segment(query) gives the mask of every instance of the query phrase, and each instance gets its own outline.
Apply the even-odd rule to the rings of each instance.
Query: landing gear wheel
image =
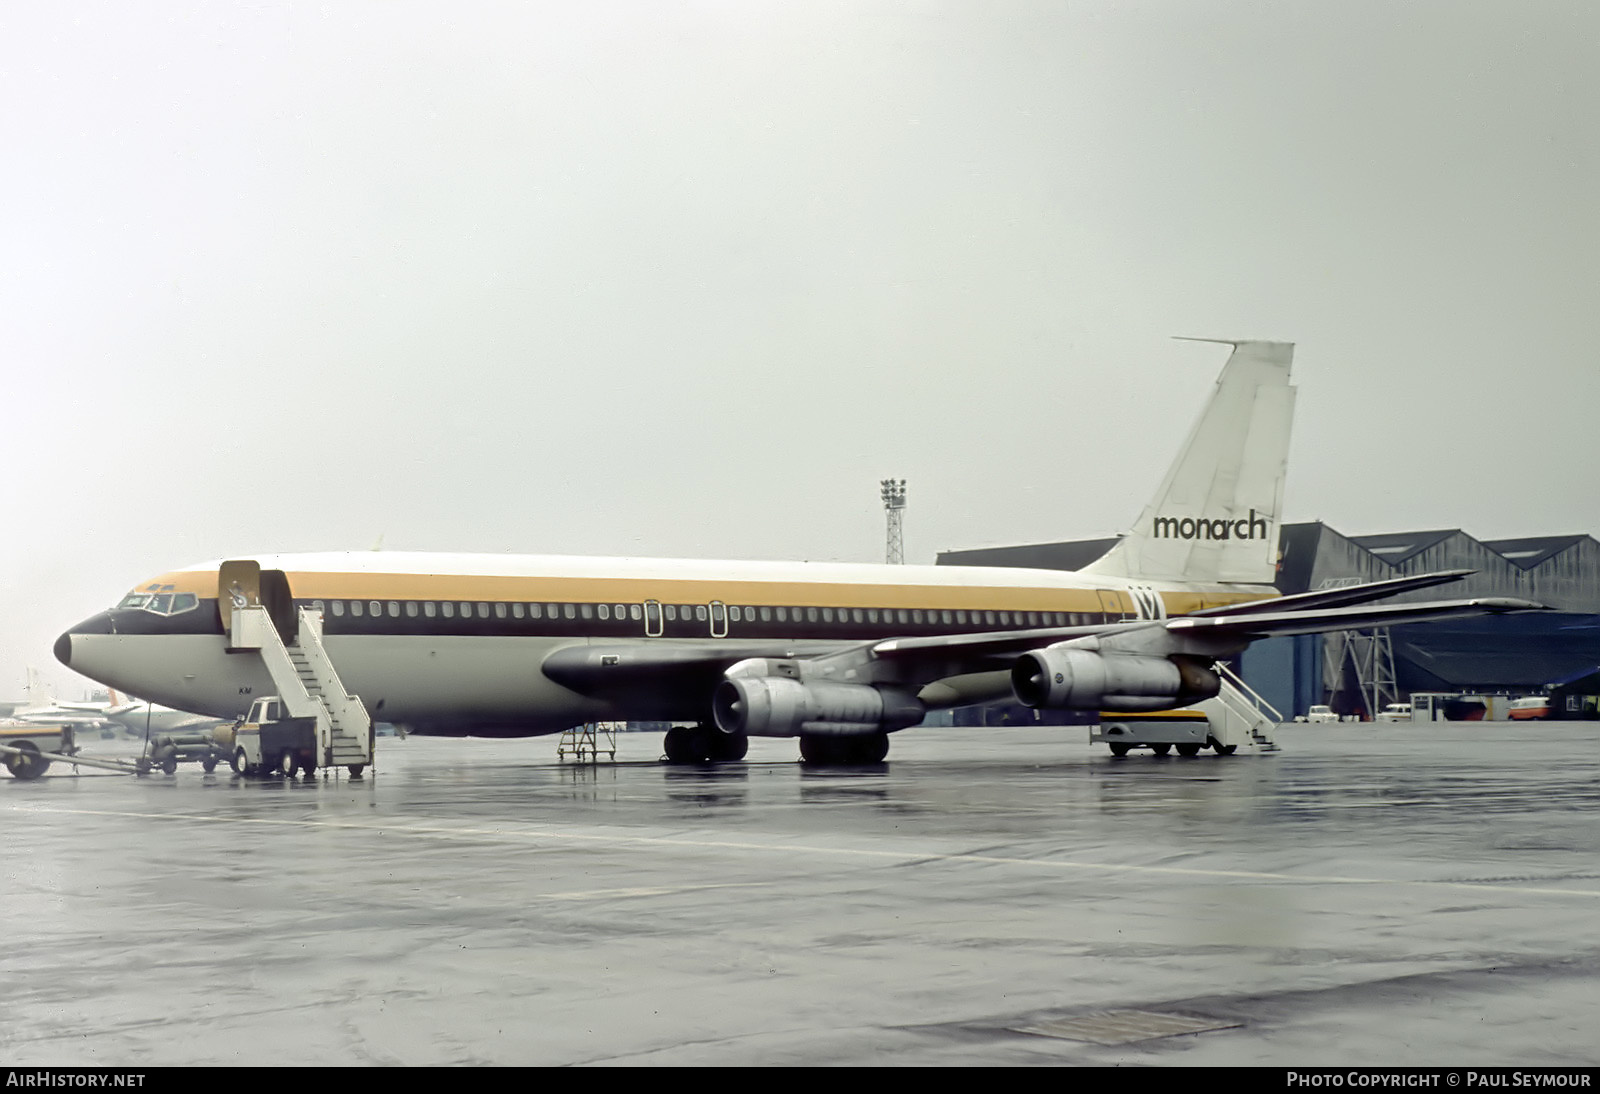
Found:
[[[889,751],[889,739],[887,733],[875,733],[852,741],[857,753],[856,762],[865,765],[871,765],[883,763]]]
[[[1162,756],[1168,755],[1172,747],[1170,743],[1157,743],[1150,746],[1155,755]]]
[[[876,733],[858,736],[835,737],[816,735],[800,736],[800,749],[802,761],[809,765],[824,766],[868,766],[882,763],[887,755],[889,747],[888,733]]]
[[[1197,755],[1201,749],[1202,745],[1195,743],[1183,743],[1176,746],[1179,755],[1185,757],[1193,757]]]
[[[292,779],[299,773],[299,759],[293,751],[285,751],[280,758],[279,771],[285,777]]]
[[[208,774],[214,772],[218,762],[216,756],[207,756],[202,762],[203,771]]]
[[[175,755],[168,755],[162,761],[160,766],[163,772],[168,775],[174,775],[178,765],[178,761]]]
[[[749,742],[748,736],[741,733],[729,734],[718,731],[707,735],[710,745],[708,758],[713,762],[736,762],[744,759],[748,752]]]
[[[1228,745],[1213,745],[1216,754],[1224,756],[1231,755],[1235,753],[1237,746],[1232,744]]]
[[[231,766],[235,773],[241,776],[246,776],[250,774],[250,767],[246,753],[244,749],[241,747],[236,749],[231,761]]]
[[[836,739],[814,735],[802,735],[799,739],[799,749],[803,763],[816,766],[836,764],[840,762]]]
[[[366,764],[349,764],[347,769],[351,778],[361,778],[365,768]]]
[[[702,726],[678,726],[668,730],[664,739],[664,749],[667,762],[673,764],[701,764],[710,759],[714,742],[708,729]]]
[[[5,762],[8,769],[14,777],[20,780],[30,780],[42,776],[48,768],[50,761],[40,756],[38,747],[30,741],[24,741],[15,746],[22,751],[18,753],[7,754]]]
[[[1109,746],[1111,753],[1116,757],[1124,757],[1129,753],[1130,745],[1119,743],[1111,743]]]

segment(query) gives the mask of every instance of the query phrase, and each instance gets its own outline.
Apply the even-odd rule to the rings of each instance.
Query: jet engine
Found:
[[[914,696],[889,688],[828,682],[803,683],[793,679],[771,676],[730,677],[718,684],[713,697],[714,723],[725,733],[770,737],[790,737],[800,735],[850,736],[894,731],[921,722],[926,708]]]
[[[1012,689],[1018,701],[1029,707],[1048,709],[1112,709],[1128,711],[1158,710],[1188,705],[1215,696],[1220,690],[1221,680],[1212,668],[1192,660],[1103,653],[1083,649],[1045,648],[1025,653],[1014,665],[1011,673]]]

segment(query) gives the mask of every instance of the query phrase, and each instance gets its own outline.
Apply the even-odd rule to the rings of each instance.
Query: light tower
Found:
[[[880,482],[880,491],[887,517],[886,551],[886,564],[904,564],[902,530],[902,516],[906,503],[906,479],[885,479]]]

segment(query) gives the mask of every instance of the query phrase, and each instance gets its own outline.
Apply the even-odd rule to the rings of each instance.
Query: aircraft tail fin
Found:
[[[53,690],[49,684],[45,683],[38,668],[29,665],[26,669],[27,682],[26,686],[27,704],[31,706],[46,706],[53,705],[55,701]]]
[[[1260,341],[1227,341],[1234,348],[1209,399],[1156,494],[1131,531],[1083,572],[1139,580],[1269,584],[1276,578],[1279,527],[1295,391],[1289,382],[1294,344]]]

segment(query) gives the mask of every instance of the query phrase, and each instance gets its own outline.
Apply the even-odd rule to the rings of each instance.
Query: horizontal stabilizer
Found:
[[[1548,606],[1536,602],[1514,598],[1476,598],[1463,600],[1380,606],[1364,605],[1351,607],[1248,613],[1207,617],[1182,617],[1166,621],[1168,631],[1201,637],[1226,636],[1251,640],[1264,637],[1372,628],[1510,612],[1550,610]]]
[[[1202,609],[1189,614],[1193,617],[1226,615],[1232,616],[1289,610],[1301,610],[1342,607],[1365,603],[1404,593],[1460,580],[1476,572],[1470,569],[1460,569],[1398,578],[1284,596],[1241,604]]]

